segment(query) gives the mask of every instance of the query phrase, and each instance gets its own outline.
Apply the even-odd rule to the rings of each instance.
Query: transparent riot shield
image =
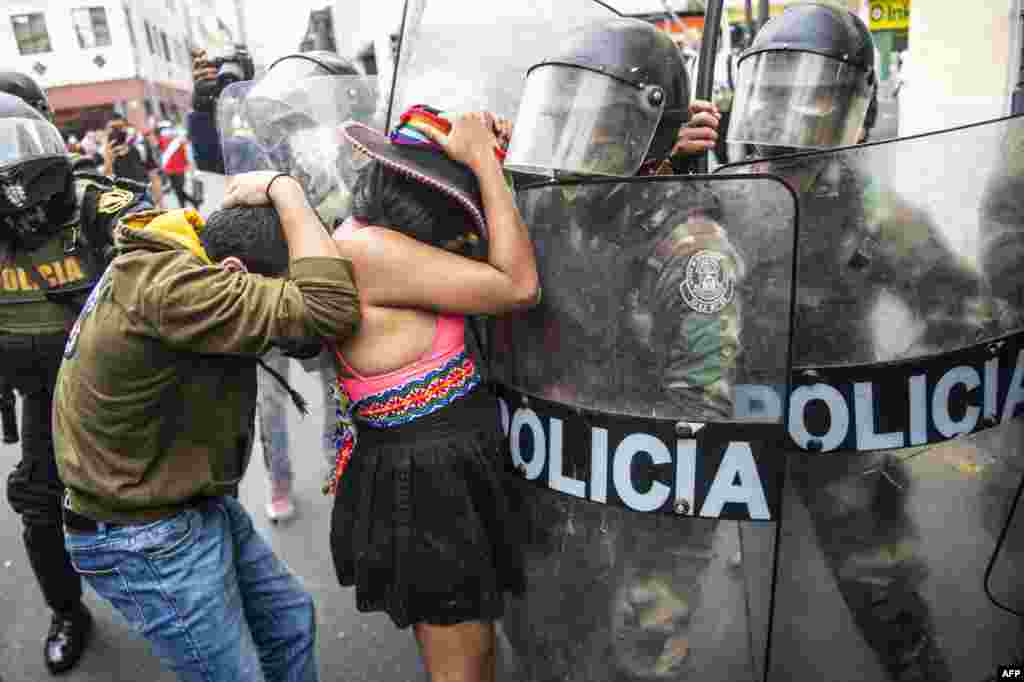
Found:
[[[593,0],[540,0],[523,3],[475,3],[462,0],[408,0],[400,49],[389,126],[393,126],[402,112],[412,105],[425,104],[449,111],[488,110],[514,121],[528,68],[548,55],[564,33],[595,19],[617,15],[608,7]]]
[[[360,160],[352,147],[342,141],[337,128],[348,119],[372,125],[377,98],[377,85],[374,79],[363,76],[323,76],[302,79],[291,83],[248,81],[233,84],[225,89],[218,101],[217,117],[226,175],[257,170],[272,170],[291,173],[302,184],[312,205],[326,225],[330,226],[347,216],[351,188]]]
[[[1021,660],[1022,621],[995,603],[1020,611],[1024,587],[1024,523],[1007,517],[1024,475],[1024,436],[1019,417],[1024,407],[1022,324],[1024,271],[1024,160],[1018,141],[1024,138],[1024,118],[1009,118],[913,138],[724,167],[723,172],[770,172],[783,178],[799,195],[799,228],[791,387],[787,424],[791,441],[771,639],[769,680],[978,680],[994,678],[998,666]],[[755,336],[773,331],[760,316],[747,316],[747,331]],[[753,225],[727,216],[727,224]]]
[[[782,409],[735,415],[736,386],[755,378],[785,396],[795,220],[795,196],[780,180],[766,177],[648,178],[623,181],[545,184],[520,190],[516,199],[534,241],[543,290],[542,304],[523,314],[502,319],[492,328],[491,366],[500,390],[526,532],[527,591],[508,600],[504,622],[507,680],[602,682],[657,679],[760,680],[764,669],[781,472]],[[750,316],[770,315],[772,328],[755,341],[748,333]],[[741,213],[758,228],[737,230],[722,216]],[[749,279],[753,271],[767,272],[762,282]],[[756,342],[761,350],[751,357],[746,348]],[[730,205],[748,201],[742,212]]]

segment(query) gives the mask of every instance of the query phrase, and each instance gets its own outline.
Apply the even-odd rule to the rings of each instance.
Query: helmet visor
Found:
[[[849,64],[814,53],[790,51],[764,51],[746,58],[739,65],[738,85],[728,132],[728,142],[761,146],[803,149],[821,149],[855,144],[870,101],[871,89],[863,71]]]
[[[12,117],[0,119],[0,166],[16,163],[32,157],[51,155],[66,155],[65,147],[59,132],[52,124],[43,120]]]
[[[338,196],[347,196],[361,159],[353,155],[354,148],[341,140],[337,128],[350,118],[367,124],[374,113],[377,97],[376,83],[361,76],[329,76],[309,78],[292,83],[289,91],[279,91],[272,98],[260,83],[251,81],[233,84],[225,89],[218,102],[217,116],[226,175],[232,175],[257,170],[271,170],[290,173],[302,184],[313,207],[345,205]],[[320,213],[326,224],[331,224],[338,216],[333,214]]]
[[[534,68],[528,75],[505,165],[510,170],[543,175],[567,174],[578,175],[633,176],[641,166],[663,113],[664,97],[652,97],[653,88],[641,88],[590,70],[565,65],[549,64]]]

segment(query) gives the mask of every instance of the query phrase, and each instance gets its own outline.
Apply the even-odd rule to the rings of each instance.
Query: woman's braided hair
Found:
[[[367,223],[392,229],[425,243],[471,257],[478,256],[479,237],[473,226],[472,218],[459,203],[445,194],[376,161],[370,161],[360,172],[353,186],[352,216]]]

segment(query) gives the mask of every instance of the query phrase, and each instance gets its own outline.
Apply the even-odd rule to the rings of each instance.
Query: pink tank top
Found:
[[[336,347],[334,351],[339,363],[351,376],[337,376],[338,421],[331,437],[337,451],[335,467],[325,489],[332,494],[336,492],[338,483],[354,452],[358,435],[356,426],[379,429],[396,427],[440,410],[474,390],[482,379],[471,356],[466,352],[464,339],[465,317],[460,315],[437,315],[434,336],[430,350],[417,360],[402,368],[379,375],[363,376],[352,368]],[[351,219],[335,232],[336,237],[351,229],[358,229],[361,224]]]
[[[465,318],[460,315],[438,315],[431,349],[419,359],[402,368],[381,375],[364,376],[355,371],[347,362],[339,350],[337,354],[338,360],[352,377],[339,376],[339,379],[352,401],[357,403],[365,397],[404,385],[415,378],[437,369],[464,350],[464,332]]]

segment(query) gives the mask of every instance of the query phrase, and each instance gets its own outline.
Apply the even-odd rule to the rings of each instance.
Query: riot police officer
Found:
[[[744,260],[717,219],[715,198],[696,184],[653,182],[649,185],[591,184],[557,186],[551,191],[523,192],[520,200],[542,267],[547,314],[533,315],[497,327],[493,358],[500,382],[529,386],[532,377],[545,377],[536,393],[554,403],[608,407],[627,396],[664,418],[685,412],[693,422],[728,419],[732,412],[731,398],[740,323],[740,307],[734,290],[743,280]],[[690,624],[700,602],[700,579],[710,562],[716,521],[637,514],[530,487],[523,488],[531,539],[527,547],[527,596],[509,603],[503,625],[529,679],[592,680],[674,678],[688,657]],[[566,178],[622,178],[668,174],[685,169],[686,159],[673,154],[688,132],[683,126],[690,117],[688,76],[672,40],[643,20],[616,18],[590,23],[567,35],[552,56],[529,69],[506,163],[507,170]],[[706,283],[706,306],[688,295]],[[572,577],[559,578],[563,563],[573,567]]]
[[[22,518],[26,551],[44,597],[53,614],[43,651],[45,664],[53,674],[69,670],[80,660],[91,629],[91,616],[81,600],[81,583],[64,548],[61,509],[63,490],[56,468],[51,423],[52,393],[67,335],[89,290],[102,272],[111,242],[110,229],[118,216],[143,200],[145,187],[114,182],[98,176],[74,177],[63,140],[51,121],[46,95],[32,79],[20,73],[0,72],[0,267],[3,273],[0,288],[0,374],[22,397],[22,458],[8,479],[7,494],[12,507]]]
[[[807,4],[791,7],[763,27],[739,62],[739,84],[728,141],[751,145],[762,160],[748,169],[779,175],[794,189],[800,200],[799,270],[792,360],[794,368],[877,361],[882,356],[872,315],[884,293],[897,295],[924,328],[917,347],[949,348],[971,343],[984,321],[976,313],[983,296],[981,279],[950,251],[931,217],[854,168],[842,154],[785,157],[789,154],[856,144],[862,133],[866,113],[877,87],[873,42],[865,24],[853,13],[824,5]],[[877,455],[843,454],[826,458],[792,457],[793,480],[812,517],[818,540],[856,623],[892,680],[949,680],[952,676],[936,640],[931,609],[919,592],[927,570],[917,551],[917,530],[907,507],[912,482],[901,452]],[[748,316],[746,360],[755,364],[762,349],[757,342],[776,323],[770,315]],[[751,291],[750,310],[770,310],[771,289]],[[761,245],[765,264],[780,247],[766,238]]]
[[[1007,304],[1007,309],[994,311],[997,315],[1014,317],[1006,327],[1024,327],[1024,287],[1018,286],[1020,265],[1024,257],[1024,129],[1018,122],[1010,125],[1003,141],[1003,155],[994,173],[988,178],[979,211],[979,222],[981,242],[981,268],[993,296]],[[1024,443],[1024,420],[1018,418],[998,429],[981,434],[981,440],[993,463],[986,471],[983,516],[985,530],[993,537],[998,537],[1004,525],[1010,524],[1010,530],[997,554],[996,574],[1024,576],[1021,565],[1024,560],[1024,539],[1019,520],[1023,513],[1018,506],[1015,519],[1007,519],[1006,505],[999,502],[1011,499],[1022,482],[1023,469],[1020,456]],[[1012,608],[1020,610],[1019,581],[993,589],[996,598]],[[1018,665],[1024,662],[1024,642],[1019,642],[1013,660]]]

